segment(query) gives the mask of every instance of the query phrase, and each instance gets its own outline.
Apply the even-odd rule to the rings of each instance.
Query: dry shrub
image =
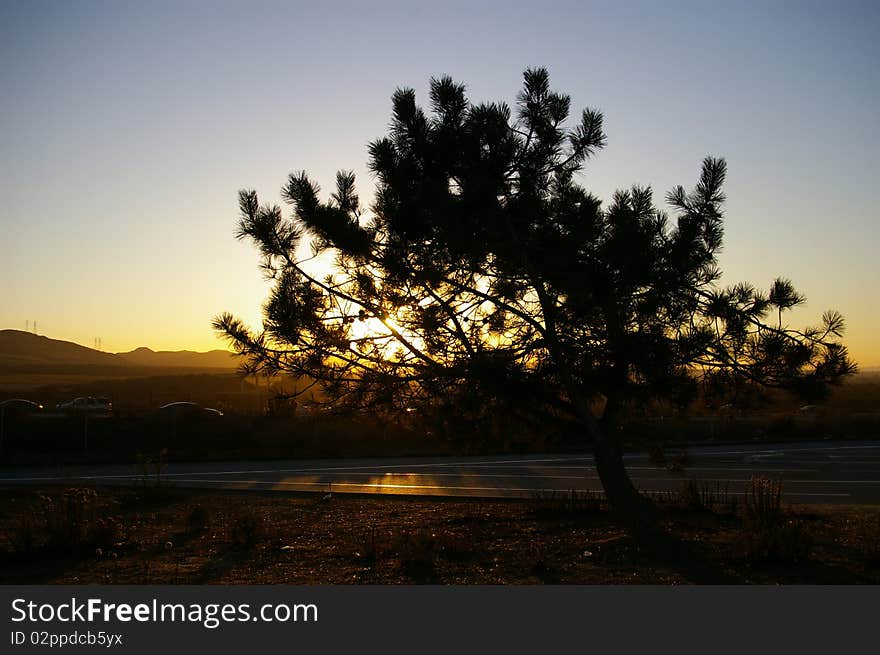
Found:
[[[772,479],[753,476],[748,483],[746,490],[742,541],[747,559],[788,562],[797,562],[808,558],[812,546],[812,540],[803,523],[797,520],[786,518],[782,506],[783,483],[781,479]]]
[[[66,545],[74,545],[83,543],[86,539],[89,528],[97,522],[98,515],[97,500],[97,492],[93,489],[74,488],[63,491],[60,495],[54,496],[43,495],[40,498],[49,547],[62,547]]]
[[[22,516],[15,527],[10,532],[10,539],[16,552],[28,553],[43,548],[51,550],[68,552],[89,547],[107,547],[119,542],[123,529],[119,517],[105,515],[105,508],[100,504],[97,490],[85,488],[69,488],[57,494],[43,494],[39,496],[39,503],[34,512]]]
[[[695,478],[689,478],[684,480],[680,489],[674,498],[673,504],[684,510],[693,511],[709,511],[714,510],[723,513],[735,514],[737,506],[737,499],[729,492],[729,484],[718,481],[701,481]]]

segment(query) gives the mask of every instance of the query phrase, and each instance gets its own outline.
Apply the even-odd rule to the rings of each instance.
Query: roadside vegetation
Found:
[[[561,492],[519,501],[500,501],[277,494],[253,492],[196,492],[167,487],[22,489],[0,489],[0,582],[7,584],[414,584],[880,584],[880,509],[871,506],[787,507],[781,501],[778,481],[755,479],[745,500],[699,481],[654,499],[662,509],[667,540],[642,544],[613,521],[602,496]]]

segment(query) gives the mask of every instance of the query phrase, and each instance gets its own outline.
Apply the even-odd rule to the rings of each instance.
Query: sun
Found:
[[[373,317],[362,320],[356,319],[349,327],[348,337],[352,343],[368,343],[377,348],[382,358],[391,359],[395,358],[398,353],[406,351],[411,347],[419,351],[424,351],[425,347],[424,339],[420,335],[407,330],[388,317],[383,321]],[[395,332],[405,340],[405,344],[395,336]]]
[[[382,339],[386,337],[393,340],[392,332],[378,319],[374,317],[370,317],[363,320],[357,319],[351,324],[350,331],[350,339],[357,341],[368,339]]]

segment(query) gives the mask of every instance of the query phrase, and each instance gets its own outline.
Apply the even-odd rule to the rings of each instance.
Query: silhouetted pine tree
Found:
[[[564,416],[577,423],[593,445],[598,472],[612,507],[633,526],[651,513],[627,476],[615,424],[625,405],[664,398],[686,403],[702,383],[713,389],[741,391],[750,386],[785,388],[814,398],[855,368],[839,340],[844,321],[838,312],[826,312],[821,327],[796,330],[785,324],[783,312],[804,301],[787,280],[778,279],[767,294],[746,283],[721,289],[716,257],[721,245],[725,160],[707,157],[694,190],[675,188],[667,195],[671,216],[655,208],[650,186],[618,191],[606,207],[575,181],[575,175],[605,143],[602,113],[584,109],[575,127],[563,127],[570,114],[570,97],[551,90],[546,69],[527,70],[514,110],[504,103],[471,104],[463,86],[446,77],[431,80],[429,115],[417,106],[413,89],[396,90],[389,135],[369,144],[370,167],[377,177],[375,203],[363,214],[352,173],[340,172],[331,198],[322,201],[318,187],[304,172],[292,173],[281,193],[294,212],[287,219],[278,205],[259,205],[255,191],[241,190],[238,238],[250,237],[262,253],[262,267],[275,284],[266,303],[263,330],[255,333],[227,313],[214,322],[254,369],[309,377],[338,403],[406,407],[465,406],[476,398],[480,408],[512,417]],[[310,237],[314,254],[332,249],[336,263],[330,275],[315,276],[297,254],[302,238]],[[354,326],[363,320],[379,328],[366,334]]]

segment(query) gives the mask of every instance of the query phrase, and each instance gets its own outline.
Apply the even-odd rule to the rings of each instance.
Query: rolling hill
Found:
[[[237,361],[235,355],[227,351],[219,350],[214,350],[206,352],[182,351],[154,351],[145,347],[141,347],[129,352],[118,353],[117,356],[132,364],[147,366],[178,367],[233,369],[237,368]]]
[[[72,342],[54,339],[18,330],[0,330],[0,376],[9,383],[25,376],[86,376],[135,377],[181,373],[234,371],[237,367],[237,360],[230,352],[218,350],[203,353],[188,351],[153,351],[148,348],[141,348],[125,353],[110,353],[98,351]]]

